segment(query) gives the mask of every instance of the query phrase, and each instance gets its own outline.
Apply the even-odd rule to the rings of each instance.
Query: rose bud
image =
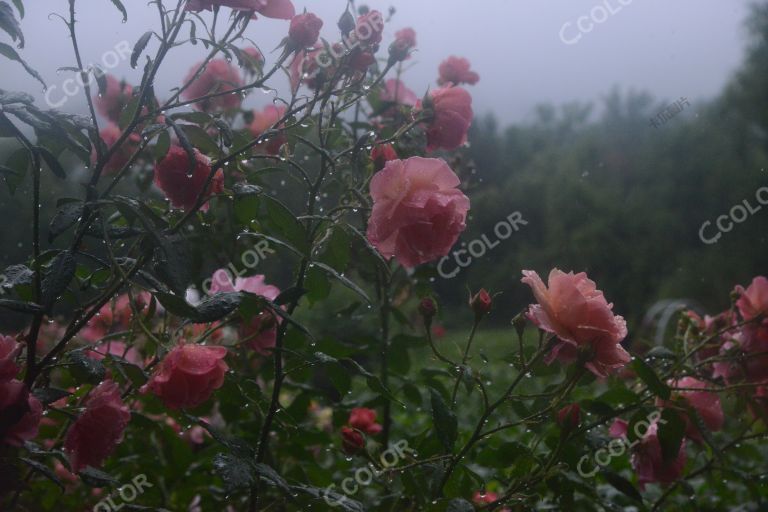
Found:
[[[318,40],[323,23],[323,21],[313,13],[305,13],[295,16],[291,21],[289,31],[289,39],[291,44],[291,48],[297,50],[313,46]]]
[[[565,432],[569,432],[575,429],[579,426],[581,419],[581,414],[579,404],[570,404],[559,410],[557,414],[557,425]]]
[[[352,428],[345,426],[341,428],[342,442],[342,450],[348,455],[353,455],[363,449],[365,445],[365,442],[362,434],[356,430]]]
[[[346,10],[344,14],[340,18],[337,23],[337,25],[341,32],[343,36],[347,36],[356,26],[355,18],[349,10]]]
[[[390,45],[389,52],[389,60],[391,64],[409,59],[411,50],[416,47],[416,32],[411,28],[406,28],[396,32],[394,42]]]
[[[70,453],[70,460],[73,471],[76,473],[88,466],[96,468],[101,466],[106,458],[112,454],[118,444],[122,442],[124,431],[130,420],[131,416],[129,408],[123,403],[118,385],[110,380],[106,380],[96,387],[87,398],[84,411],[70,428],[64,443],[65,450]]]
[[[429,297],[425,297],[419,302],[418,310],[427,325],[431,324],[432,318],[436,315],[438,310],[437,305],[433,299]]]
[[[210,159],[195,149],[194,154],[196,162],[191,177],[188,173],[190,165],[188,154],[182,147],[173,145],[163,159],[156,163],[154,174],[154,182],[166,195],[174,207],[186,210],[193,208],[199,195],[203,190],[211,170]],[[205,193],[206,199],[223,191],[223,173],[220,168],[215,174]],[[207,203],[200,208],[205,211],[209,208]]]
[[[492,299],[488,292],[484,289],[481,289],[477,294],[470,298],[469,305],[475,313],[476,318],[478,319],[484,316],[490,312],[492,304]]]
[[[379,171],[384,168],[387,162],[393,160],[397,160],[398,156],[392,144],[384,144],[375,146],[371,152],[371,156],[374,166],[374,171]]]
[[[26,441],[33,439],[37,434],[39,425],[42,415],[42,404],[31,394],[23,383],[17,380],[11,380],[6,382],[0,382],[0,445],[5,444],[13,446],[20,446]]]
[[[355,429],[364,432],[369,435],[374,435],[380,433],[382,429],[382,426],[376,422],[377,414],[375,410],[367,408],[353,408],[349,416],[348,424]]]
[[[465,143],[467,139],[467,135],[473,119],[472,98],[466,90],[459,87],[445,87],[430,91],[428,100],[419,102],[416,106],[416,111],[432,112],[431,116],[426,121],[427,151],[433,151],[439,149],[453,150]]]
[[[161,399],[168,408],[175,409],[196,407],[207,401],[215,390],[222,386],[228,367],[224,359],[228,352],[225,347],[188,344],[182,342],[168,353],[148,383],[142,387],[142,394],[151,391]]]
[[[0,335],[0,381],[5,381],[13,379],[19,373],[19,368],[16,364],[15,360],[22,349],[22,345],[17,342],[13,337]]]

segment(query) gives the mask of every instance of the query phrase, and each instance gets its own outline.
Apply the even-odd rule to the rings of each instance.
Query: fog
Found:
[[[457,0],[370,0],[366,4],[386,13],[391,5],[396,11],[384,37],[390,37],[399,29],[411,25],[418,33],[419,50],[410,62],[405,82],[420,95],[435,82],[439,61],[452,54],[469,58],[482,81],[472,90],[477,114],[492,112],[504,122],[518,122],[530,118],[536,103],[597,100],[615,85],[627,90],[648,91],[660,100],[686,97],[693,101],[715,96],[741,60],[745,45],[743,23],[748,15],[749,0],[495,0],[484,0],[470,3]],[[157,27],[157,10],[140,0],[125,0],[130,15],[127,23],[120,25],[120,14],[109,0],[78,0],[77,33],[85,62],[103,63],[105,55],[125,40],[132,46],[149,27]],[[65,24],[50,13],[67,14],[67,0],[36,0],[25,2],[27,10],[22,26],[28,41],[21,55],[43,76],[48,85],[61,87],[68,73],[57,74],[56,68],[75,65]],[[161,98],[182,79],[188,68],[205,54],[205,48],[201,44],[175,49],[157,81],[155,89]],[[256,41],[272,62],[278,54],[272,51],[287,32],[288,22],[261,18],[250,25],[245,34]],[[339,38],[335,23],[347,3],[342,0],[294,0],[297,10],[308,9],[324,18],[323,36],[330,40]],[[43,103],[42,86],[26,75],[18,64],[0,58],[0,88],[36,93]],[[140,70],[134,70],[124,61],[110,71],[134,84],[140,80]],[[82,112],[85,104],[80,96],[59,107],[67,111]],[[269,100],[258,93],[248,100],[254,106]],[[61,92],[50,93],[58,104]]]

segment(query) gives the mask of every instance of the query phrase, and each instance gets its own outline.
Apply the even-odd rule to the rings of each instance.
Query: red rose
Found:
[[[14,446],[20,446],[26,441],[33,439],[37,434],[39,425],[42,415],[42,404],[31,394],[23,383],[17,380],[0,382],[0,444],[6,444]]]
[[[78,472],[87,466],[96,468],[101,466],[105,460],[122,440],[124,432],[131,416],[129,409],[122,401],[119,387],[115,382],[108,380],[103,382],[91,392],[85,403],[85,409],[68,431],[64,446],[65,450],[70,453],[70,461],[74,472]]]
[[[345,453],[349,455],[353,455],[365,447],[365,442],[362,434],[350,427],[345,426],[341,428],[342,442],[342,448]]]
[[[485,289],[481,289],[476,295],[470,298],[470,306],[478,319],[490,312],[492,304],[492,299],[489,293]]]
[[[207,346],[182,343],[169,352],[147,384],[142,388],[142,392],[151,391],[161,399],[168,408],[175,409],[196,407],[209,399],[213,392],[223,384],[228,367],[224,360],[228,352],[225,347],[217,346]]]
[[[323,21],[313,13],[304,13],[296,16],[291,20],[289,31],[289,38],[295,49],[303,49],[314,45],[318,40],[323,23]]]
[[[229,91],[242,86],[243,82],[238,69],[224,59],[214,59],[209,62],[201,73],[190,84],[182,93],[182,98],[188,101],[203,97],[211,94]],[[225,111],[239,108],[243,97],[238,93],[232,93],[202,100],[194,104],[195,108],[202,111]],[[184,81],[185,84],[192,80],[201,65],[196,63],[190,70]]]
[[[106,87],[104,94],[100,94],[94,98],[94,103],[97,110],[102,116],[115,123],[119,121],[122,111],[132,98],[133,88],[123,81],[119,81],[112,75],[105,75]]]
[[[376,411],[368,408],[353,408],[348,421],[349,426],[370,435],[374,435],[380,433],[383,427],[380,424],[376,423],[377,415]]]
[[[379,171],[384,168],[385,164],[389,161],[398,159],[398,155],[392,144],[384,144],[375,146],[371,152],[371,158],[374,164],[374,170]]]
[[[210,160],[198,151],[194,150],[196,164],[191,177],[188,174],[190,165],[187,153],[182,147],[173,145],[169,150],[165,157],[155,164],[154,183],[163,191],[174,207],[189,210],[194,206],[198,196],[202,192],[211,171]],[[205,193],[206,199],[223,191],[223,171],[218,169]],[[209,205],[203,204],[202,210],[206,211]]]
[[[479,80],[479,75],[470,70],[470,64],[468,59],[451,56],[440,64],[439,69],[439,73],[438,84],[442,86],[451,84],[456,85],[464,84],[475,85]]]
[[[268,18],[285,19],[291,19],[295,14],[295,8],[290,0],[189,0],[185,10],[197,11],[204,10],[211,10],[215,7],[229,7],[236,10],[256,11]]]
[[[571,431],[579,427],[581,416],[580,408],[578,404],[570,404],[559,410],[557,414],[557,423],[560,428],[565,431]]]
[[[5,381],[13,379],[19,373],[19,368],[14,361],[22,349],[22,346],[13,338],[9,336],[4,336],[0,335],[0,381]]]
[[[439,149],[453,150],[466,142],[468,131],[472,123],[473,115],[471,95],[465,90],[459,87],[444,87],[430,92],[430,106],[433,112],[432,117],[428,120],[427,133],[427,150],[432,151]],[[420,102],[416,107],[419,111],[424,107]]]

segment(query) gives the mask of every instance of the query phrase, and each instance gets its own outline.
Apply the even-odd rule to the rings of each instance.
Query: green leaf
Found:
[[[112,2],[115,6],[121,13],[123,17],[121,21],[126,22],[127,20],[127,13],[126,9],[122,3],[121,0],[111,0]]]
[[[48,239],[49,243],[53,242],[55,238],[64,233],[67,229],[75,224],[83,214],[84,206],[81,202],[70,202],[64,204],[57,212],[51,221],[49,228]]]
[[[601,473],[608,483],[620,492],[635,501],[642,504],[643,500],[641,495],[635,487],[627,480],[625,478],[614,472],[604,469]]]
[[[311,265],[320,269],[330,276],[341,282],[345,286],[356,293],[370,305],[371,301],[367,294],[360,287],[345,276],[341,274],[331,267],[323,263],[314,261]]]
[[[78,349],[69,352],[67,358],[71,364],[70,371],[78,382],[86,382],[92,384],[98,384],[105,379],[106,369],[101,361],[88,357],[84,349]]]
[[[248,489],[255,483],[255,479],[251,465],[244,460],[234,455],[223,453],[219,453],[214,457],[213,462],[214,469],[224,482],[227,492],[230,493],[239,489]]]
[[[197,323],[207,323],[214,322],[223,318],[238,308],[242,300],[242,295],[238,292],[231,292],[227,293],[218,293],[201,302],[196,308],[196,316],[193,320]]]
[[[55,402],[63,398],[71,395],[71,393],[65,390],[51,387],[47,387],[45,388],[36,388],[31,392],[39,401],[45,405]]]
[[[41,146],[37,146],[36,149],[45,162],[56,177],[60,179],[66,179],[66,173],[56,157],[47,149]]]
[[[12,0],[15,6],[19,12],[21,18],[23,19],[25,15],[25,10],[23,5],[22,0]]]
[[[44,310],[41,306],[30,302],[25,302],[16,300],[0,299],[0,308],[4,308],[23,313],[32,314],[38,313]]]
[[[216,142],[204,129],[197,125],[193,124],[183,124],[178,126],[183,130],[192,145],[200,151],[207,154],[216,154],[220,153],[220,148]]]
[[[294,247],[303,255],[308,252],[308,242],[306,232],[302,224],[298,221],[296,217],[286,206],[276,199],[270,196],[265,195],[261,195],[258,200],[266,205],[267,216],[264,220],[268,222],[275,232],[279,233],[290,245]]]
[[[64,485],[52,469],[47,466],[46,465],[34,460],[22,457],[18,458],[30,467],[33,471],[38,473],[42,475],[51,481],[59,487],[63,492],[64,488]]]
[[[167,154],[170,148],[171,143],[170,134],[166,131],[164,131],[159,134],[156,143],[153,149],[153,154],[156,161],[162,160]]]
[[[432,412],[433,416],[433,425],[438,438],[447,452],[452,451],[454,445],[458,434],[457,427],[457,419],[455,414],[448,406],[439,392],[433,388],[430,388]]]
[[[118,480],[112,476],[102,471],[89,466],[79,472],[79,475],[85,484],[91,487],[99,488],[110,487],[120,484]]]
[[[255,471],[259,477],[273,487],[277,487],[286,492],[291,491],[285,479],[278,474],[274,469],[267,465],[262,463],[257,463],[253,465]]]
[[[10,35],[14,43],[18,38],[20,48],[24,47],[24,37],[20,26],[14,15],[13,10],[6,2],[0,2],[0,28]]]
[[[669,408],[663,410],[658,425],[658,437],[662,452],[662,456],[665,461],[672,461],[676,459],[679,453],[685,432],[686,424],[678,412]]]
[[[130,65],[134,70],[137,66],[138,60],[141,54],[146,47],[153,33],[152,31],[147,31],[142,35],[134,46],[130,59]]]
[[[0,279],[0,288],[10,289],[17,286],[26,285],[30,286],[33,284],[34,272],[26,266],[21,264],[18,264],[7,267],[0,275],[4,276],[4,279]]]
[[[28,73],[42,84],[45,89],[47,86],[42,78],[39,73],[29,66],[19,55],[12,47],[4,43],[0,43],[0,55],[2,55],[9,59],[20,63]]]
[[[73,254],[69,251],[63,251],[56,255],[47,268],[41,285],[42,293],[42,304],[47,310],[51,309],[56,299],[65,291],[75,275],[76,269],[76,262]]]
[[[457,498],[450,501],[447,508],[446,507],[446,512],[474,512],[475,510],[474,506],[469,502],[461,498]]]
[[[631,365],[637,374],[655,395],[665,400],[669,399],[671,392],[670,388],[664,383],[660,379],[652,367],[647,364],[642,358],[638,357],[634,359]]]
[[[292,491],[306,494],[323,503],[323,507],[326,507],[329,502],[334,504],[333,510],[339,510],[345,512],[365,512],[366,508],[359,502],[352,499],[348,496],[328,488],[321,488],[304,485],[291,486]]]

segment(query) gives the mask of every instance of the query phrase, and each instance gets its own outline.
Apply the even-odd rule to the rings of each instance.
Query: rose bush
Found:
[[[0,507],[4,510],[90,509],[143,474],[149,484],[132,506],[154,510],[331,510],[358,511],[583,510],[724,510],[738,504],[755,511],[767,499],[757,477],[765,474],[768,379],[768,278],[734,288],[730,309],[714,316],[684,311],[664,346],[638,346],[622,315],[586,273],[550,270],[546,284],[534,270],[508,269],[509,282],[532,293],[514,312],[497,306],[498,282],[471,292],[462,312],[443,307],[435,282],[437,262],[450,252],[481,204],[472,204],[467,184],[475,169],[462,153],[474,116],[470,86],[480,79],[466,59],[451,57],[440,66],[437,89],[409,90],[405,66],[417,49],[417,33],[374,10],[341,1],[338,24],[296,8],[290,0],[157,0],[157,24],[135,45],[131,77],[98,76],[94,88],[84,85],[90,118],[39,109],[27,95],[0,92],[0,136],[19,147],[7,169],[30,180],[28,199],[35,214],[29,258],[5,270],[0,312]],[[201,41],[199,60],[172,91],[155,90],[155,81],[178,45]],[[83,185],[77,198],[58,198],[53,218],[41,218],[41,172]],[[285,37],[274,53],[254,48],[261,16],[283,21]],[[75,14],[85,3],[70,0],[71,11],[63,15],[75,44],[82,28]],[[495,345],[482,335],[491,321],[507,325]],[[468,323],[459,333],[443,327],[448,314]]]

